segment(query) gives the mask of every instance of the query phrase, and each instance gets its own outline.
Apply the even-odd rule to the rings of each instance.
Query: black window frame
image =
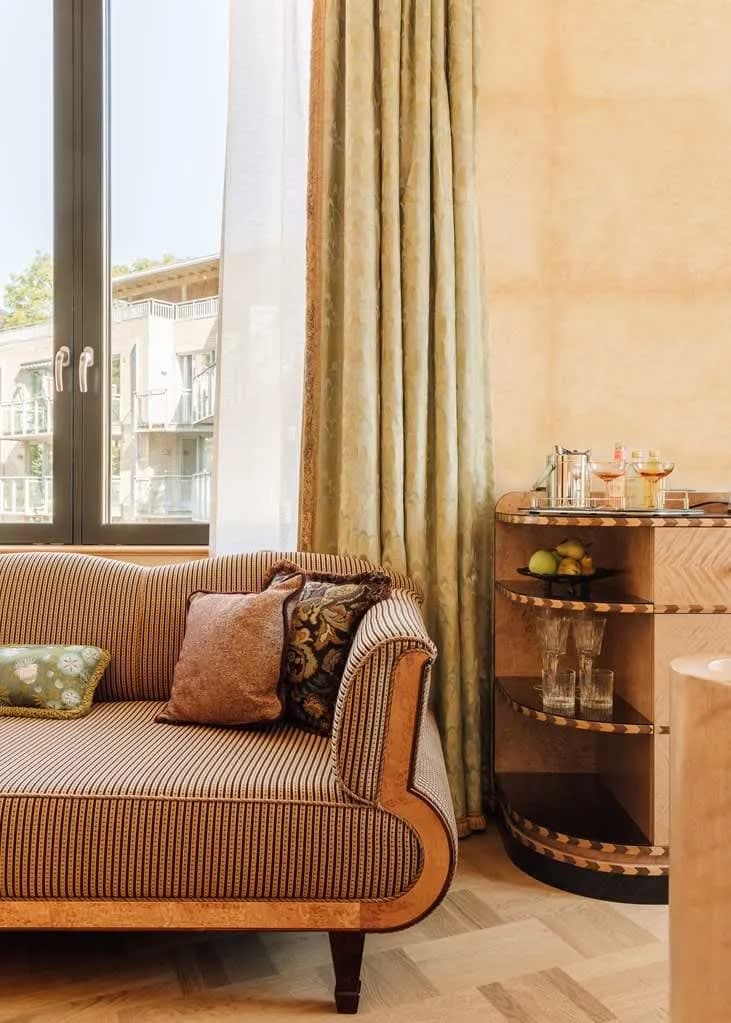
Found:
[[[54,264],[53,359],[62,344],[70,349],[70,365],[63,371],[64,391],[54,393],[53,468],[53,522],[0,522],[0,545],[207,545],[209,538],[208,523],[122,523],[107,521],[108,463],[111,456],[108,421],[112,408],[110,312],[109,173],[108,146],[109,106],[108,70],[109,48],[109,0],[53,0],[54,37]],[[88,373],[88,391],[82,394],[79,388],[79,358],[86,344],[94,349],[94,364]]]

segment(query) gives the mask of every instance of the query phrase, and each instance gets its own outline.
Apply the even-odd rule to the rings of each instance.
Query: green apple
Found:
[[[545,549],[539,549],[531,556],[528,567],[530,571],[536,574],[547,575],[555,575],[559,559],[553,551]]]

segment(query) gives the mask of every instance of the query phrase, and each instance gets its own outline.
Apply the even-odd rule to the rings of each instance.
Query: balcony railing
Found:
[[[112,318],[114,322],[119,322],[150,317],[171,320],[191,320],[207,318],[212,318],[218,315],[219,307],[219,300],[218,296],[178,303],[174,303],[155,299],[146,299],[133,302],[115,302],[112,311]]]
[[[195,424],[212,420],[214,414],[216,371],[216,367],[213,363],[194,376],[192,383],[192,419]]]
[[[4,437],[28,437],[51,434],[53,426],[53,400],[46,398],[31,398],[4,402],[0,403],[0,434]]]
[[[210,472],[205,471],[189,475],[174,475],[170,474],[151,477],[137,476],[127,481],[127,487],[131,486],[131,493],[123,494],[121,478],[117,476],[111,479],[110,508],[112,521],[168,520],[208,522],[210,518]]]
[[[131,506],[123,502],[120,476],[112,477],[110,509],[112,521],[119,521],[124,513],[132,511],[132,519],[169,519],[208,522],[210,518],[210,472],[200,472],[192,475],[165,475],[153,477],[135,477],[132,482]],[[0,476],[0,519],[10,520],[52,518],[53,506],[53,476]]]
[[[201,522],[205,523],[210,522],[211,473],[207,471],[203,471],[193,475],[192,480],[192,520],[195,522]]]
[[[122,518],[122,513],[121,478],[118,476],[112,476],[111,480],[110,495],[110,516],[112,521],[117,522]]]
[[[51,319],[45,319],[32,324],[12,327],[4,327],[0,329],[0,344],[3,344],[29,340],[39,338],[47,338],[52,336],[53,332],[53,324]]]
[[[12,520],[30,518],[51,518],[53,505],[53,480],[51,476],[0,476],[0,517]]]
[[[180,475],[162,475],[153,477],[135,477],[133,503],[136,518],[159,518],[163,519],[174,518],[192,518],[192,477]]]
[[[202,299],[198,299],[176,304],[175,320],[188,320],[206,318],[211,318],[217,316],[219,311],[219,300],[218,296],[214,296]]]
[[[139,430],[174,430],[181,427],[194,425],[192,414],[192,393],[190,388],[186,388],[176,393],[163,389],[135,393],[135,427]]]
[[[208,297],[180,303],[174,303],[153,299],[147,299],[131,302],[116,299],[112,305],[112,322],[122,322],[138,319],[153,318],[172,320],[191,320],[217,317],[219,310],[219,296]],[[53,336],[53,323],[49,318],[33,324],[14,327],[0,328],[0,344],[10,343],[38,338],[49,338]]]

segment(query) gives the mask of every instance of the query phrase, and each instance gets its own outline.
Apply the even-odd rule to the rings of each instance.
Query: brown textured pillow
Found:
[[[294,606],[286,644],[283,671],[286,716],[300,726],[323,735],[331,734],[337,696],[345,665],[357,628],[368,609],[391,593],[391,581],[385,573],[371,572],[350,576],[307,572],[305,584]],[[303,571],[291,562],[283,561],[273,566],[264,587],[279,585],[283,580]]]
[[[276,721],[282,716],[284,708],[281,686],[283,652],[294,602],[302,589],[305,576],[294,573],[278,581],[265,592],[250,594],[231,594],[196,592],[189,599],[185,633],[179,658],[175,668],[170,700],[155,719],[160,722],[175,723],[188,722],[233,726]]]

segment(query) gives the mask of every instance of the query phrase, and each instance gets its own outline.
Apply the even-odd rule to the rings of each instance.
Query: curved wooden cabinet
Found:
[[[667,902],[669,839],[669,731],[670,662],[674,656],[731,649],[731,515],[679,518],[532,514],[520,510],[528,505],[528,494],[510,493],[497,502],[496,543],[494,762],[497,794],[506,849],[517,864],[541,880],[581,894],[624,901]],[[616,701],[611,719],[602,722],[544,712],[537,688],[540,675],[540,649],[535,633],[535,610],[546,607],[574,612],[593,611],[607,616],[603,653],[596,663],[615,670]],[[516,574],[538,547],[553,547],[571,535],[590,543],[595,565],[621,570],[619,576],[593,585],[589,600],[574,600],[546,596],[542,584]],[[575,659],[571,643],[566,663]]]

